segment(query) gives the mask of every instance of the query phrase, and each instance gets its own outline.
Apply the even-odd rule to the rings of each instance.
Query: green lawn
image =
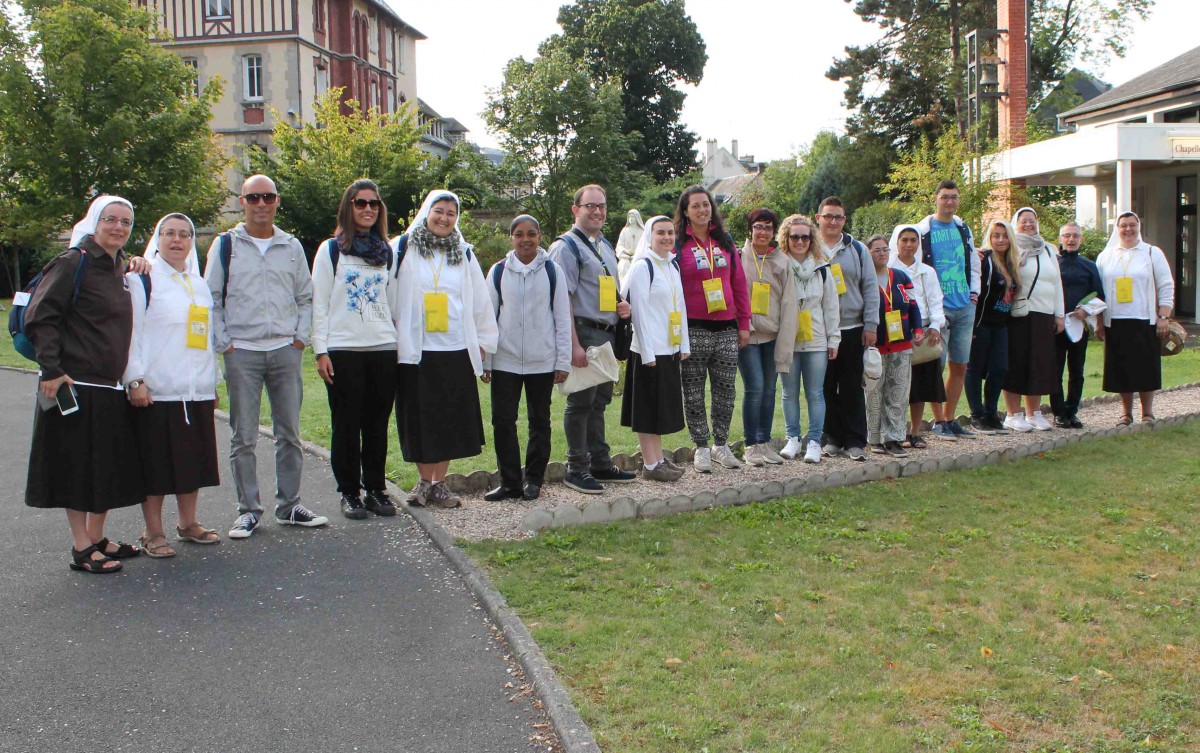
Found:
[[[331,436],[327,398],[324,385],[317,374],[314,359],[305,357],[305,400],[303,405],[301,429],[303,438],[328,448]],[[466,473],[483,468],[494,469],[496,465],[491,442],[490,409],[490,387],[480,382],[480,394],[487,445],[481,457],[454,461],[450,471]],[[1191,349],[1182,354],[1163,360],[1164,385],[1175,385],[1200,379],[1200,349]],[[634,453],[638,450],[635,434],[619,424],[620,396],[606,413],[607,435],[614,452]],[[407,488],[413,485],[417,478],[415,467],[402,460],[396,433],[391,433],[388,460],[388,475],[402,487]],[[1099,394],[1103,360],[1102,346],[1094,341],[1089,349],[1085,395]],[[553,406],[553,459],[564,460],[566,445],[561,419],[566,399],[555,392]],[[35,367],[12,349],[11,338],[0,336],[0,365]],[[730,441],[737,441],[743,437],[739,398],[730,430]],[[671,449],[692,445],[686,430],[666,438],[665,446]],[[777,406],[774,427],[776,436],[784,434],[782,406],[780,402]],[[271,424],[267,401],[263,400],[262,424]],[[523,424],[519,429],[522,446],[528,437]],[[222,383],[219,390],[223,407],[228,405]],[[960,413],[967,412],[965,398],[960,405]],[[802,414],[807,413],[801,400]],[[11,302],[2,300],[6,308]],[[782,393],[777,391],[777,401]]]
[[[606,752],[770,751],[1026,751],[1042,753],[1200,750],[1200,685],[1196,508],[1200,471],[1195,459],[1200,423],[1091,443],[1006,465],[848,487],[798,498],[661,519],[549,532],[529,541],[468,544],[468,552],[491,572],[494,583],[530,628]]]

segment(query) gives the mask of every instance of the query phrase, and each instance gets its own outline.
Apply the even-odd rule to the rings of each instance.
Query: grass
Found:
[[[331,430],[326,390],[316,371],[310,351],[304,362],[304,400],[301,417],[301,433],[303,438],[324,447],[330,446]],[[493,469],[496,464],[492,448],[490,417],[490,386],[480,383],[480,398],[487,444],[481,457],[453,461],[451,472],[468,473],[482,468]],[[1200,373],[1200,349],[1192,348],[1174,357],[1163,359],[1163,383],[1168,386],[1194,381]],[[614,453],[632,453],[638,450],[636,437],[629,429],[620,426],[620,399],[618,395],[606,414],[607,436]],[[403,461],[397,435],[393,431],[389,438],[388,476],[405,489],[417,481],[416,467]],[[1102,346],[1094,341],[1089,348],[1084,396],[1100,394],[1103,360]],[[555,392],[552,405],[553,459],[565,460],[566,443],[562,423],[565,398]],[[13,350],[10,337],[0,337],[0,364],[25,368],[35,366]],[[738,382],[739,395],[730,429],[730,442],[743,437],[740,407],[740,378]],[[665,438],[665,446],[672,449],[692,445],[688,434],[685,430]],[[782,435],[784,426],[781,398],[781,391],[777,391],[777,405],[774,426],[776,435]],[[271,423],[268,405],[264,398],[261,421],[265,426]],[[527,431],[522,422],[518,428],[522,447],[527,440]],[[228,407],[223,382],[218,389],[222,405]],[[801,400],[802,414],[806,423],[806,410]],[[959,412],[966,412],[965,398]],[[7,308],[11,301],[0,300]]]
[[[541,644],[605,751],[1027,751],[1041,753],[1200,750],[1200,643],[1195,505],[1200,476],[1193,449],[1200,440],[1200,425],[1194,425],[1081,445],[1003,466],[863,485],[780,501],[648,521],[549,532],[527,542],[488,542],[466,545]]]

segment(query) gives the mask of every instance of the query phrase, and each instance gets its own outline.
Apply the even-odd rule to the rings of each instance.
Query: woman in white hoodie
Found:
[[[154,558],[172,557],[177,553],[168,543],[163,529],[162,512],[165,496],[175,494],[179,510],[178,540],[202,544],[217,544],[220,535],[198,523],[196,512],[199,488],[219,485],[214,413],[216,400],[217,364],[208,317],[214,300],[199,270],[193,222],[183,214],[170,214],[159,221],[144,253],[151,269],[143,275],[127,274],[133,314],[133,328],[129,356],[123,380],[129,392],[146,494],[142,507],[146,528],[139,540],[144,555]]]
[[[894,228],[889,244],[889,266],[907,273],[913,284],[913,293],[918,304],[925,340],[934,346],[941,341],[941,333],[945,326],[942,289],[935,269],[922,261],[919,230],[916,225],[904,224]],[[911,367],[911,376],[909,398],[911,428],[906,440],[909,447],[919,448],[927,446],[919,433],[926,402],[941,403],[946,400],[940,359],[934,359]],[[902,238],[903,231],[913,231]]]
[[[540,246],[541,226],[531,215],[520,215],[509,225],[513,249],[489,270],[487,289],[496,312],[498,328],[498,345],[494,355],[485,356],[483,381],[490,383],[493,436],[501,484],[483,496],[488,501],[538,498],[551,452],[551,401],[553,385],[564,382],[571,368],[572,344],[572,321],[568,290],[561,269]],[[525,394],[529,439],[522,473],[517,424],[522,389]]]
[[[387,240],[387,211],[376,183],[363,178],[349,185],[340,202],[335,236],[320,246],[313,261],[313,345],[318,373],[325,382],[331,414],[331,465],[344,517],[356,520],[366,519],[370,512],[380,516],[395,516],[396,508],[386,493],[385,472],[389,424],[396,388],[396,330],[392,317],[392,304],[396,295],[395,256]],[[359,495],[365,487],[365,500]]]
[[[456,508],[462,503],[443,484],[451,459],[479,456],[485,443],[477,385],[472,375],[482,377],[484,355],[496,352],[498,335],[495,314],[477,258],[457,227],[461,203],[455,193],[439,189],[429,192],[408,231],[392,243],[397,260],[398,283],[392,318],[396,324],[398,369],[396,400],[396,417],[403,457],[417,466],[421,478],[408,497],[410,504]]]
[[[1007,411],[1004,427],[1016,432],[1047,431],[1053,427],[1042,415],[1040,408],[1042,397],[1050,394],[1061,381],[1061,374],[1057,368],[1055,337],[1064,330],[1064,296],[1056,248],[1041,237],[1036,211],[1026,206],[1017,211],[1011,222],[1016,231],[1017,271],[1018,290],[1013,300],[1008,330],[1008,369],[1004,383],[1004,395]],[[1020,409],[1024,399],[1024,412]]]

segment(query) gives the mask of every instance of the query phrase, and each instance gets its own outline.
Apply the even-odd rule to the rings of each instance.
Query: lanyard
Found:
[[[1119,252],[1118,257],[1118,263],[1120,263],[1122,267],[1123,277],[1129,277],[1129,265],[1134,260],[1137,248],[1131,249],[1126,249],[1122,247]],[[1129,252],[1128,257],[1125,251]]]
[[[765,255],[760,256],[757,252],[752,252],[752,256],[756,267],[758,281],[763,282],[763,272],[765,265],[765,259],[770,253],[770,251]]]
[[[185,275],[181,277],[178,273],[173,272],[170,276],[172,280],[178,283],[186,289],[191,300],[192,305],[195,305],[194,289],[190,277]]]
[[[664,278],[667,283],[672,295],[672,312],[679,312],[676,288],[670,277],[670,261],[662,260],[666,264],[660,264],[658,259],[654,259],[654,263],[660,267],[663,273]]]
[[[889,311],[893,310],[892,301],[893,303],[893,285],[894,277],[892,269],[888,268],[888,284],[886,290],[881,286],[880,288],[881,292],[884,296],[887,303],[887,310]]]
[[[577,227],[572,230],[579,238],[583,240],[585,244],[595,257],[600,264],[606,276],[612,276],[601,254],[593,244],[588,236]]]
[[[710,241],[709,245],[706,246],[700,243],[701,242],[693,237],[697,246],[703,250],[708,261],[710,274],[710,279],[715,278],[715,258],[713,252],[714,244]]]
[[[438,254],[438,262],[435,270],[432,267],[432,262],[430,265],[433,276],[433,283],[435,292],[439,290],[440,286],[439,287],[440,276],[445,258],[445,254]]]

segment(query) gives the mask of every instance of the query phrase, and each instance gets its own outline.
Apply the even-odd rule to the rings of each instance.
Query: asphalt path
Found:
[[[526,751],[543,718],[526,695],[516,698],[506,656],[474,598],[409,516],[353,522],[339,516],[329,465],[311,456],[305,456],[303,503],[331,519],[324,530],[278,526],[271,515],[250,540],[230,541],[224,536],[237,514],[230,485],[201,491],[199,519],[223,535],[216,547],[171,541],[180,555],[167,560],[132,559],[120,574],[97,576],[68,570],[70,541],[63,511],[26,508],[23,499],[36,379],[31,375],[0,369],[0,507],[6,515],[0,585],[0,751],[394,751],[471,753]],[[106,533],[112,540],[135,541],[143,528],[139,507],[110,512]],[[259,438],[259,472],[264,490],[273,489],[272,442]],[[217,421],[223,480],[227,478],[228,425]],[[168,533],[175,530],[174,502],[168,499],[164,523]]]

